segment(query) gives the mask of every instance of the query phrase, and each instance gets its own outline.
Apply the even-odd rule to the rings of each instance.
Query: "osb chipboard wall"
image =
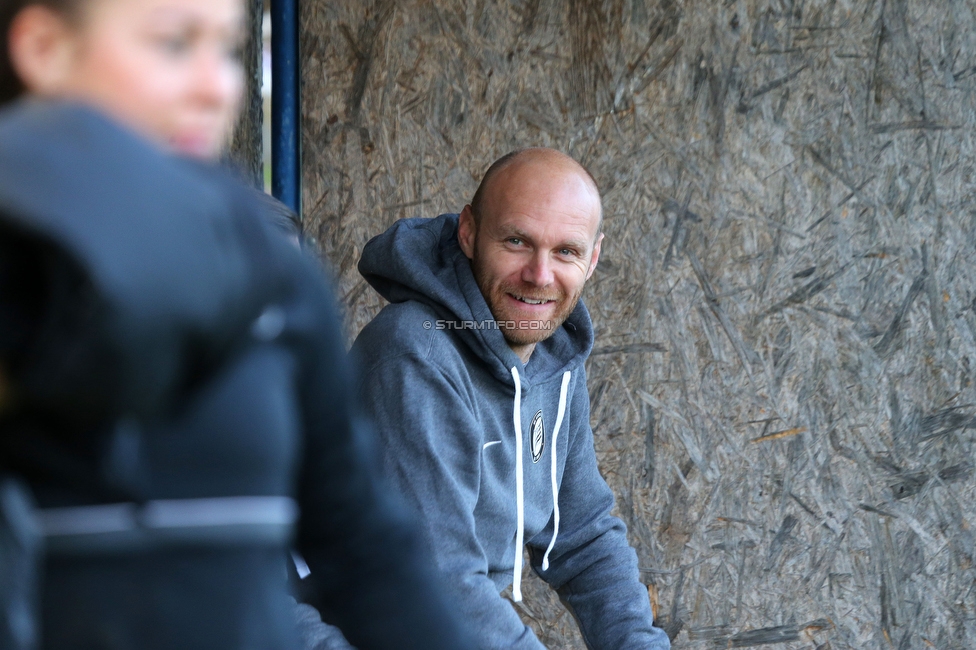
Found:
[[[976,177],[974,151],[976,68],[976,8],[971,0],[511,0],[303,1],[304,217],[335,268],[352,336],[381,305],[354,270],[363,244],[398,218],[461,210],[489,162],[517,146],[544,145],[565,150],[591,168],[603,188],[606,238],[601,263],[584,296],[597,328],[597,345],[589,364],[593,424],[603,473],[615,491],[660,618],[679,648],[968,648],[976,646],[973,447],[976,411],[972,364],[976,354]],[[518,609],[549,648],[583,648],[572,619],[537,580]]]

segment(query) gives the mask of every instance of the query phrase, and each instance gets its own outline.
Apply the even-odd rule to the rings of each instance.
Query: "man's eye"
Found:
[[[563,256],[570,257],[576,256],[576,251],[573,249],[564,248],[559,250],[559,254]]]
[[[514,238],[509,238],[508,241],[510,244],[515,245],[517,246],[522,244],[522,240],[520,238],[516,238],[512,237]]]

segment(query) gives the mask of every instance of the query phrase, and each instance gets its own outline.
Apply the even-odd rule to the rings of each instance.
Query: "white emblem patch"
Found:
[[[532,420],[530,428],[531,436],[531,447],[533,462],[536,463],[541,459],[545,445],[545,437],[544,424],[541,409],[535,415]]]

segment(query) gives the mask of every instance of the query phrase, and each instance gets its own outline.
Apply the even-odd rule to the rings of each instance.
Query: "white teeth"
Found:
[[[516,296],[517,299],[528,304],[534,305],[538,305],[542,304],[546,302],[545,300],[537,300],[529,299],[518,296]]]

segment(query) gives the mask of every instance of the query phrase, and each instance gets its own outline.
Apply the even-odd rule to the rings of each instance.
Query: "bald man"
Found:
[[[593,344],[592,325],[579,295],[600,259],[602,210],[598,188],[589,173],[567,155],[548,149],[528,149],[508,154],[490,166],[471,203],[457,215],[401,220],[366,245],[358,268],[369,283],[390,303],[361,333],[354,346],[364,370],[360,393],[380,432],[385,473],[419,515],[431,553],[459,612],[472,626],[482,648],[540,649],[544,647],[499,593],[511,585],[513,600],[520,601],[524,548],[528,548],[531,567],[555,590],[574,614],[589,648],[605,650],[662,650],[670,647],[667,636],[653,624],[646,586],[640,583],[636,554],[627,542],[625,524],[610,514],[614,496],[599,473],[594,451],[584,364]]]

